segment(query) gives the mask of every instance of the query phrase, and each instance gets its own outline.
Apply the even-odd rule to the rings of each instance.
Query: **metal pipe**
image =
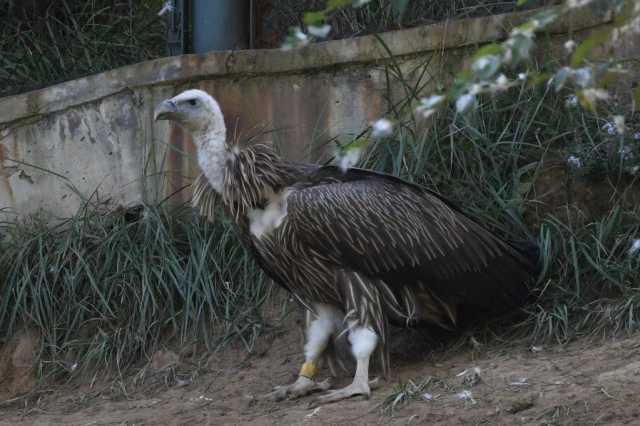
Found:
[[[192,44],[194,53],[204,53],[209,51],[224,50],[246,49],[250,47],[250,0],[192,0],[191,14],[192,18]]]

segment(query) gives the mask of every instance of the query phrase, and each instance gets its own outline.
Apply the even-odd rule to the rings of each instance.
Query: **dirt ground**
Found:
[[[278,402],[259,398],[275,385],[294,381],[301,361],[301,334],[295,325],[261,337],[257,355],[248,356],[241,348],[230,348],[205,358],[199,364],[178,359],[175,353],[168,351],[156,353],[147,366],[130,377],[100,385],[90,381],[43,388],[26,396],[0,402],[0,425],[30,424],[37,425],[140,425],[304,424],[313,425],[336,424],[535,425],[593,425],[640,424],[640,335],[599,343],[580,341],[567,346],[533,347],[486,345],[475,349],[467,343],[443,350],[416,350],[405,344],[395,344],[392,353],[394,367],[393,378],[374,391],[370,400],[357,398],[313,409],[307,407],[314,396]],[[395,399],[398,383],[417,383],[430,377],[432,382],[406,403],[400,401],[392,413],[382,411],[383,401]],[[338,378],[336,385],[348,384],[349,377]]]

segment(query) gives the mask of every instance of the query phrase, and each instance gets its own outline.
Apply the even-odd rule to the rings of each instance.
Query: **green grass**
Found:
[[[533,238],[539,242],[543,255],[543,272],[534,286],[535,302],[525,308],[525,320],[511,328],[532,343],[553,341],[563,343],[584,335],[610,335],[637,329],[640,324],[640,253],[630,254],[629,250],[634,240],[640,238],[640,187],[633,171],[640,163],[640,143],[632,137],[640,126],[628,121],[628,130],[624,136],[608,134],[602,126],[614,111],[608,111],[599,116],[565,104],[565,93],[556,93],[543,87],[531,88],[524,85],[496,98],[485,98],[477,110],[469,116],[460,116],[450,109],[442,112],[433,123],[426,126],[405,113],[418,98],[419,88],[429,81],[409,81],[393,62],[388,68],[391,80],[406,91],[405,96],[390,109],[389,113],[397,122],[394,136],[371,145],[363,161],[365,167],[386,171],[431,188],[453,200],[503,237],[514,239]],[[573,169],[566,161],[571,154],[580,157],[583,166]],[[619,153],[624,145],[632,154],[623,159]]]
[[[263,326],[259,309],[267,294],[262,275],[239,244],[228,222],[212,224],[199,219],[187,206],[168,207],[151,205],[135,211],[102,212],[88,201],[74,217],[53,226],[34,220],[28,223],[2,223],[0,227],[0,336],[11,336],[22,327],[35,328],[41,335],[41,373],[45,375],[63,373],[68,365],[79,363],[78,372],[105,367],[123,369],[150,355],[159,343],[179,346],[188,343],[204,343],[210,351],[238,338],[250,352]]]
[[[165,21],[156,14],[164,4],[162,0],[120,1],[94,0],[90,1],[50,0],[31,1],[0,1],[0,8],[0,96],[5,96],[39,88],[56,83],[134,63],[163,56],[166,51]]]

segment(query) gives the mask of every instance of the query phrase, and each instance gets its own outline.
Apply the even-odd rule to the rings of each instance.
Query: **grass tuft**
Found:
[[[412,401],[420,400],[427,401],[436,400],[441,396],[440,393],[448,393],[454,389],[445,381],[434,377],[429,376],[416,381],[409,380],[406,384],[401,382],[395,385],[391,393],[381,404],[381,412],[388,415],[392,415],[403,406]]]
[[[400,66],[393,64],[389,67],[393,85],[410,91],[388,113],[397,123],[393,137],[373,142],[363,160],[363,167],[389,172],[430,188],[448,197],[504,238],[516,240],[536,238],[542,250],[543,272],[532,289],[536,297],[534,303],[525,308],[526,318],[514,328],[532,342],[553,341],[564,343],[583,335],[609,335],[637,329],[640,324],[640,252],[629,251],[634,241],[640,238],[640,190],[637,173],[640,162],[640,147],[635,139],[639,126],[632,122],[624,135],[612,134],[604,116],[586,112],[567,103],[563,97],[545,88],[530,88],[524,84],[503,96],[485,99],[471,115],[461,116],[452,109],[444,111],[430,123],[422,123],[404,113],[420,95],[419,87],[426,82],[409,81],[400,71]],[[566,161],[572,155],[582,159],[578,168]]]
[[[42,335],[41,370],[45,375],[69,372],[69,366],[77,364],[77,372],[104,367],[123,369],[150,355],[159,343],[180,345],[189,342],[204,343],[210,351],[238,338],[250,352],[263,326],[259,310],[267,294],[262,275],[239,244],[229,223],[212,224],[200,219],[187,206],[169,207],[151,205],[132,210],[102,211],[87,202],[74,217],[52,226],[36,219],[26,223],[2,223],[0,230],[0,336],[10,336],[23,327],[36,328]]]
[[[40,88],[53,84],[126,65],[163,56],[166,50],[165,21],[156,15],[163,5],[163,0],[119,1],[96,0],[90,1],[42,0],[0,1],[0,69],[0,97]]]

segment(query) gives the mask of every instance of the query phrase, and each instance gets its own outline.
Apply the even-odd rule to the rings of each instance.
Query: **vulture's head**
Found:
[[[226,135],[226,129],[223,116],[220,107],[214,98],[202,90],[193,89],[185,91],[174,97],[164,101],[157,106],[155,112],[155,120],[171,120],[176,122],[192,134],[196,140],[201,136],[208,137],[214,136],[224,138]]]

